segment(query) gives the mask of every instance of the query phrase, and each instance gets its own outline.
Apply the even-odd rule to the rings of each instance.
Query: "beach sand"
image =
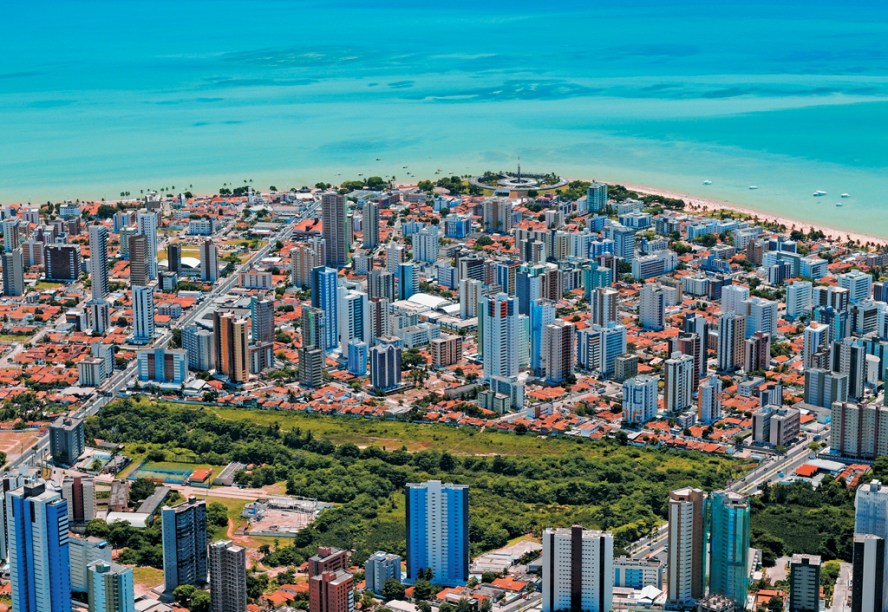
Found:
[[[870,243],[877,245],[888,245],[888,239],[852,232],[843,231],[804,221],[736,205],[730,202],[714,199],[707,199],[680,193],[661,190],[645,186],[623,183],[619,183],[628,189],[646,195],[651,195],[684,200],[687,204],[685,211],[692,213],[715,213],[722,209],[741,213],[757,218],[761,221],[774,222],[785,226],[788,232],[793,228],[807,232],[810,229],[819,230],[832,241],[840,243],[845,243],[849,241],[856,241],[863,245]]]

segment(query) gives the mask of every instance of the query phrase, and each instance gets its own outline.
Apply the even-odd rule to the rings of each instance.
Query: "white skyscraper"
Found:
[[[413,235],[413,241],[414,259],[419,262],[434,263],[438,258],[439,247],[438,238],[438,231],[436,226],[428,226]]]
[[[742,314],[746,314],[747,310],[743,303],[749,299],[750,293],[748,287],[736,285],[729,285],[722,288],[721,301],[722,308],[721,309],[723,314],[729,313]]]
[[[722,415],[721,399],[720,396],[722,389],[721,379],[714,375],[708,377],[701,382],[699,386],[699,395],[698,402],[699,406],[698,419],[701,423],[708,425],[720,419]]]
[[[796,281],[786,286],[786,317],[794,319],[810,313],[812,309],[812,305],[813,287],[811,281]]]
[[[803,367],[806,369],[814,367],[813,362],[813,357],[816,352],[823,350],[828,350],[830,345],[829,338],[829,326],[815,322],[811,322],[804,330],[804,342],[802,358],[803,360]]]
[[[483,349],[483,373],[485,382],[494,376],[505,377],[510,377],[518,374],[518,352],[516,344],[519,338],[515,300],[504,293],[499,293],[493,296],[484,296],[479,306],[479,318],[484,322],[479,326],[481,330]]]
[[[656,417],[658,396],[658,378],[645,375],[640,375],[624,381],[622,389],[623,395],[622,405],[623,409],[622,416],[623,422],[631,424],[642,424]]]
[[[872,276],[859,270],[853,270],[847,273],[838,275],[838,286],[849,290],[849,303],[856,303],[869,298],[872,294],[872,287],[873,281]]]
[[[611,612],[613,603],[613,537],[611,533],[584,529],[579,525],[569,528],[545,529],[543,533],[543,575],[542,612],[555,612],[561,610],[582,610],[586,612]]]
[[[661,286],[655,283],[647,283],[642,286],[640,293],[639,312],[640,323],[642,328],[650,330],[662,330],[665,325],[665,309],[666,303],[665,294]]]
[[[746,338],[750,337],[757,332],[761,332],[769,334],[772,338],[776,335],[778,315],[777,303],[773,301],[767,300],[757,297],[753,297],[742,304],[741,307],[745,307],[746,311],[737,311],[741,314],[747,314],[746,327]]]
[[[101,225],[95,224],[89,226],[90,266],[89,264],[92,296],[94,300],[100,300],[106,297],[109,291],[108,262],[108,229]]]
[[[888,487],[883,487],[881,481],[874,480],[869,483],[861,485],[857,491],[855,502],[855,526],[854,533],[859,534],[867,534],[877,536],[884,540],[888,538]],[[888,585],[888,552],[882,559],[882,573],[881,580],[883,585]],[[883,610],[888,610],[888,589],[883,589],[883,595],[880,607]]]
[[[692,405],[693,379],[695,375],[695,365],[693,357],[679,352],[673,352],[670,358],[664,362],[665,377],[664,400],[666,412],[676,412],[684,410]]]
[[[132,339],[134,343],[141,344],[147,344],[153,339],[155,330],[155,322],[154,318],[155,314],[154,301],[154,284],[147,286],[132,286],[133,325],[134,331]]]
[[[137,221],[138,233],[146,237],[146,258],[148,279],[152,280],[157,278],[158,267],[157,258],[157,237],[158,233],[157,218],[157,214],[153,211],[142,210],[138,212]]]
[[[351,290],[341,286],[337,288],[339,303],[338,309],[339,319],[339,339],[340,351],[343,356],[347,356],[349,342],[356,340],[363,342],[369,346],[371,342],[370,333],[371,329],[369,304],[367,294],[359,291]]]

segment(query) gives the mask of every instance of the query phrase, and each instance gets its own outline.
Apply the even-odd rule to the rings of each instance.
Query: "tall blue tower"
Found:
[[[311,270],[311,303],[313,307],[319,308],[323,311],[326,324],[324,331],[324,337],[323,348],[328,351],[336,348],[339,338],[338,296],[337,291],[338,275],[335,269],[319,266]]]
[[[469,489],[467,485],[443,484],[439,481],[429,481],[422,484],[406,484],[407,556],[407,576],[409,581],[416,581],[420,576],[420,570],[431,570],[433,583],[449,586],[464,585],[468,579],[469,557]]]

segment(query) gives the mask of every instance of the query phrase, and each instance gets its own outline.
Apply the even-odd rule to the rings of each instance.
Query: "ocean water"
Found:
[[[835,228],[888,237],[888,3],[867,1],[671,2],[663,0],[425,1],[37,0],[3,5],[5,30],[0,39],[0,202],[105,197],[163,187],[204,191],[251,180],[258,188],[285,187],[373,175],[420,178],[514,167],[519,159],[524,169],[647,185],[718,199]],[[840,192],[853,195],[836,208]],[[812,198],[818,188],[829,196]]]

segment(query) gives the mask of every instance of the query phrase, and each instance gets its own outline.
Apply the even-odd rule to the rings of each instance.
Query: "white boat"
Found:
[[[850,196],[850,194],[848,193],[842,193],[841,196],[843,198],[849,198]]]
[[[710,180],[704,180],[703,183],[703,185],[711,185],[712,183],[712,181]]]
[[[827,192],[822,190],[818,190],[813,193],[813,197],[821,197],[827,195]]]
[[[750,185],[748,188],[748,189],[753,190],[757,190],[759,187],[755,185]]]

